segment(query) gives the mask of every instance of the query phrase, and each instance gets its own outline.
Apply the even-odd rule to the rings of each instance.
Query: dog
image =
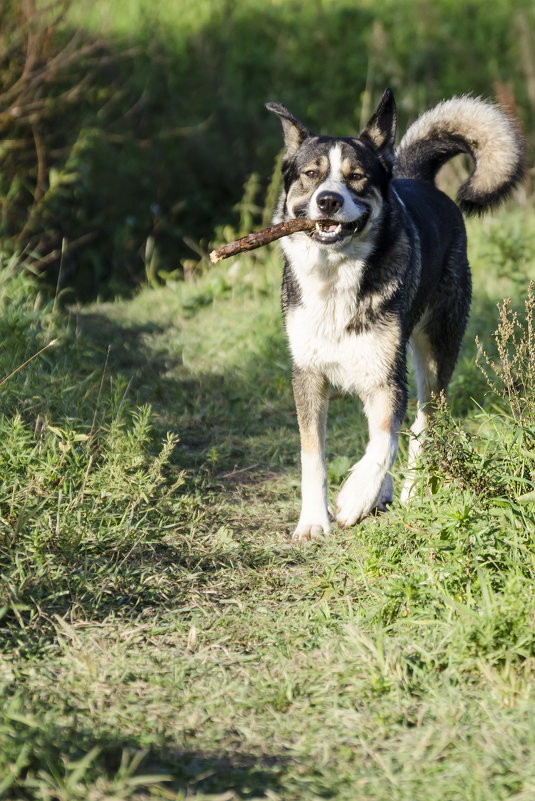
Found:
[[[467,96],[452,97],[426,112],[411,125],[395,149],[397,116],[393,92],[387,88],[364,130],[356,138],[315,135],[280,103],[265,104],[282,122],[285,150],[282,163],[283,187],[272,222],[304,217],[316,221],[315,229],[286,236],[280,243],[284,256],[282,308],[292,362],[292,383],[301,441],[302,501],[300,517],[292,539],[296,541],[321,539],[330,533],[325,437],[330,384],[361,399],[369,427],[369,440],[363,456],[350,469],[336,500],[336,523],[349,528],[375,510],[384,511],[393,499],[392,470],[398,448],[398,437],[407,406],[407,349],[412,349],[417,385],[417,414],[410,431],[408,469],[400,500],[406,504],[413,490],[422,437],[431,416],[433,398],[447,389],[459,352],[468,317],[471,298],[471,276],[467,256],[466,233],[462,214],[482,213],[504,200],[523,177],[525,144],[516,122],[491,102]],[[459,189],[456,203],[435,186],[435,176],[443,164],[460,152],[471,156],[474,171]]]

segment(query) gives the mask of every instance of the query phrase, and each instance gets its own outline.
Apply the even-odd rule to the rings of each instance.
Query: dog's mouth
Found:
[[[369,217],[368,211],[357,219],[349,222],[338,222],[334,220],[317,220],[315,228],[311,233],[311,239],[322,244],[332,244],[339,242],[348,237],[352,237],[358,235],[364,228]]]

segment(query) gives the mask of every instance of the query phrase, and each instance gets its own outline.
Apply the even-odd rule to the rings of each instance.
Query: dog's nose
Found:
[[[316,203],[321,212],[325,213],[328,217],[334,214],[342,207],[344,200],[340,194],[330,191],[325,191],[320,193],[319,193],[316,199]]]

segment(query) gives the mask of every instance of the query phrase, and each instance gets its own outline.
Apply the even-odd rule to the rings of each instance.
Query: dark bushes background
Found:
[[[123,291],[143,278],[150,280],[191,271],[214,238],[222,238],[222,225],[239,226],[238,206],[251,173],[262,175],[256,195],[249,184],[249,211],[263,205],[263,195],[281,144],[279,125],[264,109],[264,102],[275,99],[285,103],[315,130],[342,134],[358,131],[386,85],[392,86],[397,95],[401,127],[428,105],[454,93],[497,94],[521,116],[531,146],[535,108],[535,12],[532,2],[497,0],[491,5],[479,0],[387,0],[381,4],[340,0],[176,0],[167,4],[176,10],[172,25],[156,12],[160,4],[142,3],[144,13],[119,28],[79,25],[81,2],[54,2],[45,9],[35,0],[8,0],[0,14],[0,251],[5,258],[16,251],[52,285],[70,286],[81,299]],[[199,24],[191,22],[196,7]]]

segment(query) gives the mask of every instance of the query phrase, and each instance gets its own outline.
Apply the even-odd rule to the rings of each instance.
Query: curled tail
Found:
[[[457,202],[462,211],[467,214],[480,213],[497,205],[508,196],[524,175],[525,163],[525,150],[523,138],[518,127],[512,119],[493,103],[466,96],[452,98],[439,104],[422,115],[408,128],[397,149],[394,170],[394,177],[417,179],[433,183],[438,170],[450,159],[460,153],[470,154],[474,164],[473,171],[458,191]]]

